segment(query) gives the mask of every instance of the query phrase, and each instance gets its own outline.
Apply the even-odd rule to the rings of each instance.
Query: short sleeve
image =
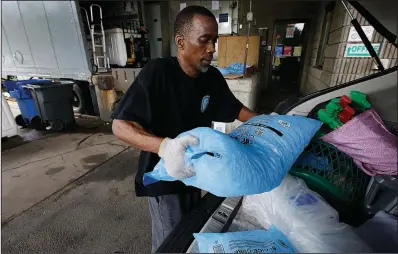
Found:
[[[151,109],[148,96],[148,92],[145,86],[142,85],[140,80],[137,78],[128,89],[126,93],[122,97],[120,101],[110,117],[113,119],[124,120],[129,121],[133,121],[138,123],[147,129],[149,127],[151,120]]]
[[[213,121],[226,122],[232,122],[237,119],[241,110],[243,105],[233,94],[229,88],[227,83],[223,76],[219,72],[220,78],[218,93],[217,106],[215,110],[215,115]]]
[[[120,120],[133,121],[138,123],[148,131],[151,131],[151,128],[153,112],[159,106],[156,104],[157,92],[158,94],[157,87],[159,87],[159,80],[155,77],[158,77],[159,71],[163,69],[164,63],[159,59],[153,59],[146,64],[127,91],[123,96],[112,114],[110,118]]]

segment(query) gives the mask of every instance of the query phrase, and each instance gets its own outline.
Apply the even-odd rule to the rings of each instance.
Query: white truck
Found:
[[[105,75],[112,75],[109,60],[120,55],[127,60],[126,52],[123,35],[114,33],[115,37],[122,36],[120,40],[115,43],[111,42],[106,45],[103,23],[99,19],[95,20],[95,15],[102,14],[102,9],[95,2],[61,1],[2,1],[1,7],[2,19],[1,33],[2,59],[1,64],[3,80],[15,75],[18,79],[27,79],[34,77],[67,80],[74,80],[74,99],[73,104],[75,112],[84,113],[95,113],[93,105],[97,104],[95,90],[89,88],[90,80],[93,76],[99,73],[108,73]],[[142,20],[141,16],[142,11],[138,11],[140,3],[143,10],[143,1],[125,1],[119,10],[118,15],[137,20],[138,24]],[[125,84],[130,83],[140,69],[127,68],[124,74],[118,74]],[[113,3],[113,6],[119,7],[120,3]],[[90,29],[94,23],[96,29]],[[129,6],[126,11],[126,2]]]
[[[2,79],[8,79],[11,75],[19,80],[34,77],[74,81],[74,97],[73,101],[74,111],[80,113],[99,114],[102,120],[109,121],[111,112],[120,97],[132,83],[143,65],[123,65],[129,61],[134,51],[137,64],[137,59],[144,58],[144,64],[148,59],[169,55],[170,48],[169,27],[169,12],[176,11],[169,1],[146,1],[142,0],[102,1],[3,1],[1,6],[2,20],[1,32],[2,50]],[[149,55],[144,47],[133,44],[133,50],[124,40],[133,37],[135,43],[135,38],[142,36],[136,28],[145,25],[150,32],[146,35],[150,50]],[[236,21],[238,13],[236,7],[233,13],[229,3],[220,3],[220,11],[227,13]],[[220,25],[219,33],[233,33],[233,23],[231,18]],[[103,19],[98,19],[99,13],[103,13]]]

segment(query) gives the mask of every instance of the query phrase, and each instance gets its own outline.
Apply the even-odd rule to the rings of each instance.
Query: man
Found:
[[[140,156],[138,170],[135,181],[136,196],[149,196],[149,206],[152,219],[152,251],[156,250],[178,222],[182,216],[195,207],[201,197],[199,189],[185,186],[182,182],[158,182],[144,187],[142,178],[144,173],[152,170],[160,158],[164,158],[167,171],[178,177],[189,169],[184,168],[184,153],[188,145],[195,145],[198,141],[195,137],[189,136],[182,138],[175,138],[181,133],[199,127],[210,127],[212,121],[231,122],[235,120],[246,121],[257,114],[245,107],[234,97],[221,73],[214,67],[210,66],[218,36],[218,25],[214,16],[210,11],[203,7],[197,6],[189,6],[182,10],[177,16],[174,27],[175,33],[175,41],[178,51],[177,57],[152,60],[144,67],[120,102],[112,117],[114,119],[112,128],[115,136],[124,141],[143,150]]]

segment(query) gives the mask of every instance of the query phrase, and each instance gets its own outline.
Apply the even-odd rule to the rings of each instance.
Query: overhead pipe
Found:
[[[145,15],[144,4],[144,0],[140,0],[141,11],[142,21],[143,26],[146,28],[146,25],[145,18],[146,20]]]
[[[244,60],[243,73],[243,77],[247,76],[246,75],[246,69],[248,53],[249,41],[250,31],[251,27],[251,23],[253,19],[252,6],[252,1],[250,1],[249,10],[249,12],[247,14],[248,28],[246,42],[245,53]]]

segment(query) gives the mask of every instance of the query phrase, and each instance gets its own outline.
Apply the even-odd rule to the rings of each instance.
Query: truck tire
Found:
[[[85,113],[86,109],[86,105],[82,90],[81,89],[77,84],[74,84],[73,87],[73,99],[72,103],[74,112],[77,113]]]
[[[27,125],[21,114],[20,114],[16,116],[15,119],[17,125],[23,127],[27,127]]]
[[[51,129],[56,132],[62,131],[64,129],[65,125],[64,121],[60,119],[56,119],[52,121],[51,120],[50,126],[51,124]]]

